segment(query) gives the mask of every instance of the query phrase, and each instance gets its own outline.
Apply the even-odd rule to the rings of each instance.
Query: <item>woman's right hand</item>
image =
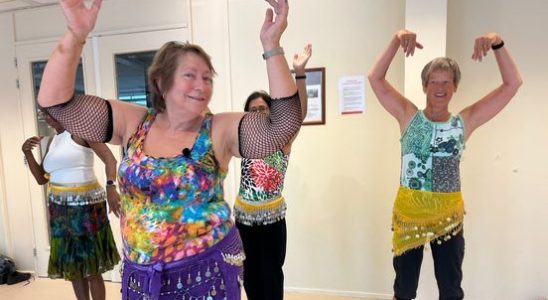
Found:
[[[260,37],[264,52],[280,46],[280,38],[287,27],[287,20],[289,8],[287,0],[265,0],[270,4],[272,8],[267,8],[265,19],[260,33]],[[274,12],[275,14],[275,20],[274,17]]]
[[[94,0],[90,8],[87,8],[83,0],[60,0],[60,6],[61,6],[67,22],[67,26],[79,40],[85,41],[86,37],[94,28],[97,18],[98,13],[102,3],[102,0]]]
[[[25,152],[29,152],[33,150],[36,146],[38,146],[43,137],[44,136],[35,136],[29,138],[23,143],[22,147],[22,151]]]
[[[120,198],[118,191],[116,190],[116,186],[107,186],[106,188],[108,207],[109,205],[109,213],[113,212],[115,216],[119,218],[121,213]]]
[[[418,43],[416,37],[416,33],[413,32],[405,29],[404,29],[397,31],[396,35],[400,42],[400,45],[404,51],[406,57],[411,56],[409,55],[413,56],[415,51],[415,48],[423,49],[423,48],[422,44]]]

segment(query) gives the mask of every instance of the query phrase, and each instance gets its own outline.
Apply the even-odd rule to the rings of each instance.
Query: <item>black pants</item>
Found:
[[[248,226],[237,222],[236,225],[238,229],[242,240],[246,258],[244,262],[244,286],[248,300],[279,300],[283,299],[284,276],[282,268],[285,260],[287,236],[285,218],[275,223],[267,225],[262,225]]]
[[[458,300],[463,299],[464,293],[461,287],[462,275],[462,265],[464,254],[464,241],[462,229],[458,234],[450,239],[439,244],[435,241],[430,242],[434,262],[435,274],[439,291],[439,300]],[[396,300],[415,299],[418,285],[421,265],[423,257],[423,246],[409,251],[400,256],[393,257],[393,265],[396,272],[396,278],[394,284],[394,289]]]

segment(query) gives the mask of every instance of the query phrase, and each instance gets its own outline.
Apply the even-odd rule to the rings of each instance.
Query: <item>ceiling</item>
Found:
[[[8,12],[16,10],[26,9],[31,8],[51,5],[55,5],[59,0],[0,0],[0,13]]]

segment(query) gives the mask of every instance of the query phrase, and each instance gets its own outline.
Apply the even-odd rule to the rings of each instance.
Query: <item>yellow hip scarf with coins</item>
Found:
[[[392,225],[393,227],[393,250],[395,256],[399,256],[410,250],[424,245],[434,240],[441,242],[449,239],[461,231],[464,217],[464,203],[460,192],[441,193],[409,189],[410,188],[400,187],[394,204]]]

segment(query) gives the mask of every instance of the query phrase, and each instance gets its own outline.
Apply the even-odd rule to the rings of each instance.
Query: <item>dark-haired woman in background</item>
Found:
[[[284,277],[282,268],[285,260],[287,235],[285,218],[286,204],[282,193],[285,174],[288,164],[291,147],[294,138],[281,149],[262,159],[255,159],[243,158],[241,162],[241,177],[239,193],[236,199],[234,207],[235,221],[241,235],[246,256],[244,263],[244,287],[249,300],[267,299],[272,300],[283,299],[283,287]],[[305,67],[312,53],[312,48],[310,44],[305,46],[303,53],[294,55],[293,60],[296,82],[301,102],[303,120],[306,115],[307,100],[306,79]],[[258,112],[269,115],[272,100],[268,93],[261,91],[256,91],[249,96],[244,107],[245,112]]]

